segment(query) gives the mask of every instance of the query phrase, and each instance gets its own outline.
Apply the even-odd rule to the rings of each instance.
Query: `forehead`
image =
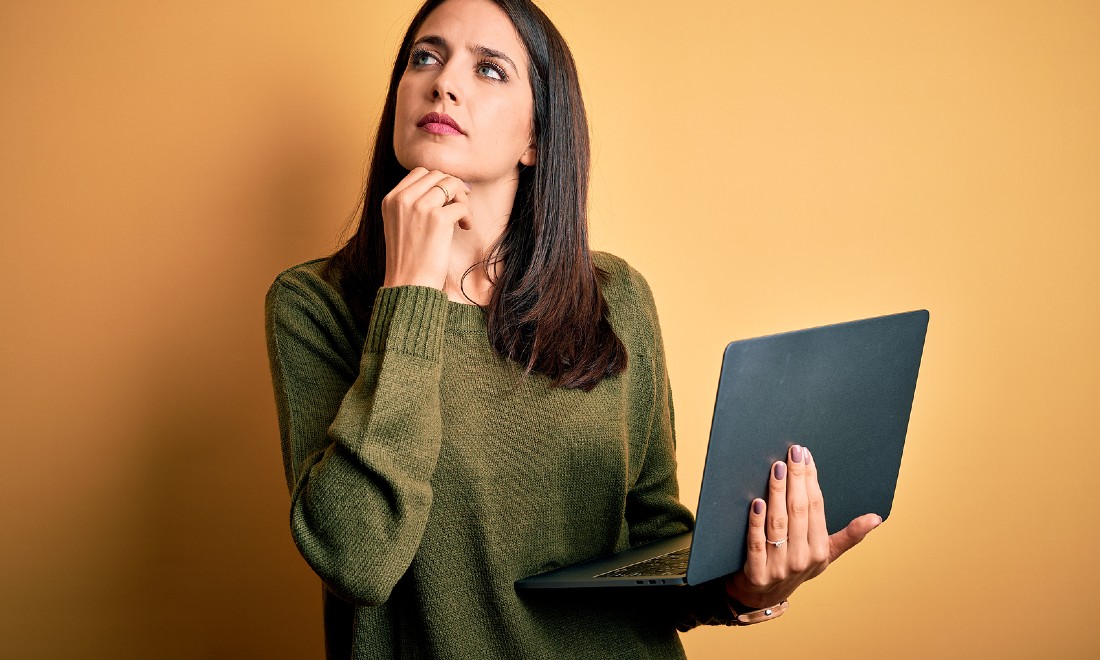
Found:
[[[513,24],[501,8],[489,0],[447,0],[431,12],[417,31],[414,41],[430,35],[443,37],[453,49],[464,49],[481,46],[507,54],[519,67],[525,69],[527,61],[526,51]]]

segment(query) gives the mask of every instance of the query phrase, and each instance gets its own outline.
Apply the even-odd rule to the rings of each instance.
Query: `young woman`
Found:
[[[746,567],[725,579],[656,599],[610,594],[518,594],[515,579],[689,530],[693,519],[677,498],[672,407],[655,307],[644,279],[619,258],[588,251],[586,225],[589,136],[574,63],[562,37],[530,0],[429,0],[414,17],[398,54],[377,136],[358,232],[334,256],[293,267],[278,276],[267,297],[267,332],[291,505],[292,534],[304,558],[321,578],[329,657],[683,658],[676,630],[703,623],[738,624],[738,616],[765,607],[781,613],[789,593],[858,541],[880,521],[868,514],[830,539],[811,454],[799,446],[772,468],[770,498],[752,503]]]

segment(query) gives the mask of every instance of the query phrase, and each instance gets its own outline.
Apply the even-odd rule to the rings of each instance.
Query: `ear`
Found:
[[[519,160],[520,164],[528,167],[534,165],[537,159],[535,145],[532,143],[525,152],[524,151]]]

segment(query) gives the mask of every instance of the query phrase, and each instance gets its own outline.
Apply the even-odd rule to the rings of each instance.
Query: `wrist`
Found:
[[[754,589],[748,588],[744,580],[740,580],[740,575],[735,574],[727,579],[725,583],[725,594],[730,602],[737,605],[740,610],[749,611],[758,609],[773,605],[787,599],[788,593],[776,593],[774,590],[766,593],[762,593]]]
[[[746,609],[746,606],[729,598],[728,604],[734,617],[730,625],[742,626],[765,622],[779,617],[789,609],[789,603],[786,599],[779,603],[766,607]]]
[[[726,601],[733,618],[730,625],[749,625],[762,622],[776,618],[786,612],[789,607],[786,594],[779,596],[774,593],[765,594],[742,590],[738,588],[737,576],[733,576],[726,581],[725,588]]]

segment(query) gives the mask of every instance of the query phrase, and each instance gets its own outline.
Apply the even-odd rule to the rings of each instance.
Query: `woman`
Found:
[[[737,614],[782,604],[791,592],[864,536],[879,520],[866,515],[830,540],[811,456],[799,446],[772,469],[770,498],[752,503],[747,564],[729,578],[650,601],[613,595],[518,595],[512,584],[517,578],[689,530],[692,516],[677,500],[672,412],[659,328],[649,289],[639,274],[616,257],[588,252],[585,214],[588,168],[587,127],[573,60],[557,29],[527,0],[429,0],[414,18],[400,48],[380,124],[358,232],[331,259],[308,262],[280,274],[267,296],[267,329],[292,509],[292,537],[322,581],[329,657],[683,658],[676,630],[701,623],[736,623]]]

